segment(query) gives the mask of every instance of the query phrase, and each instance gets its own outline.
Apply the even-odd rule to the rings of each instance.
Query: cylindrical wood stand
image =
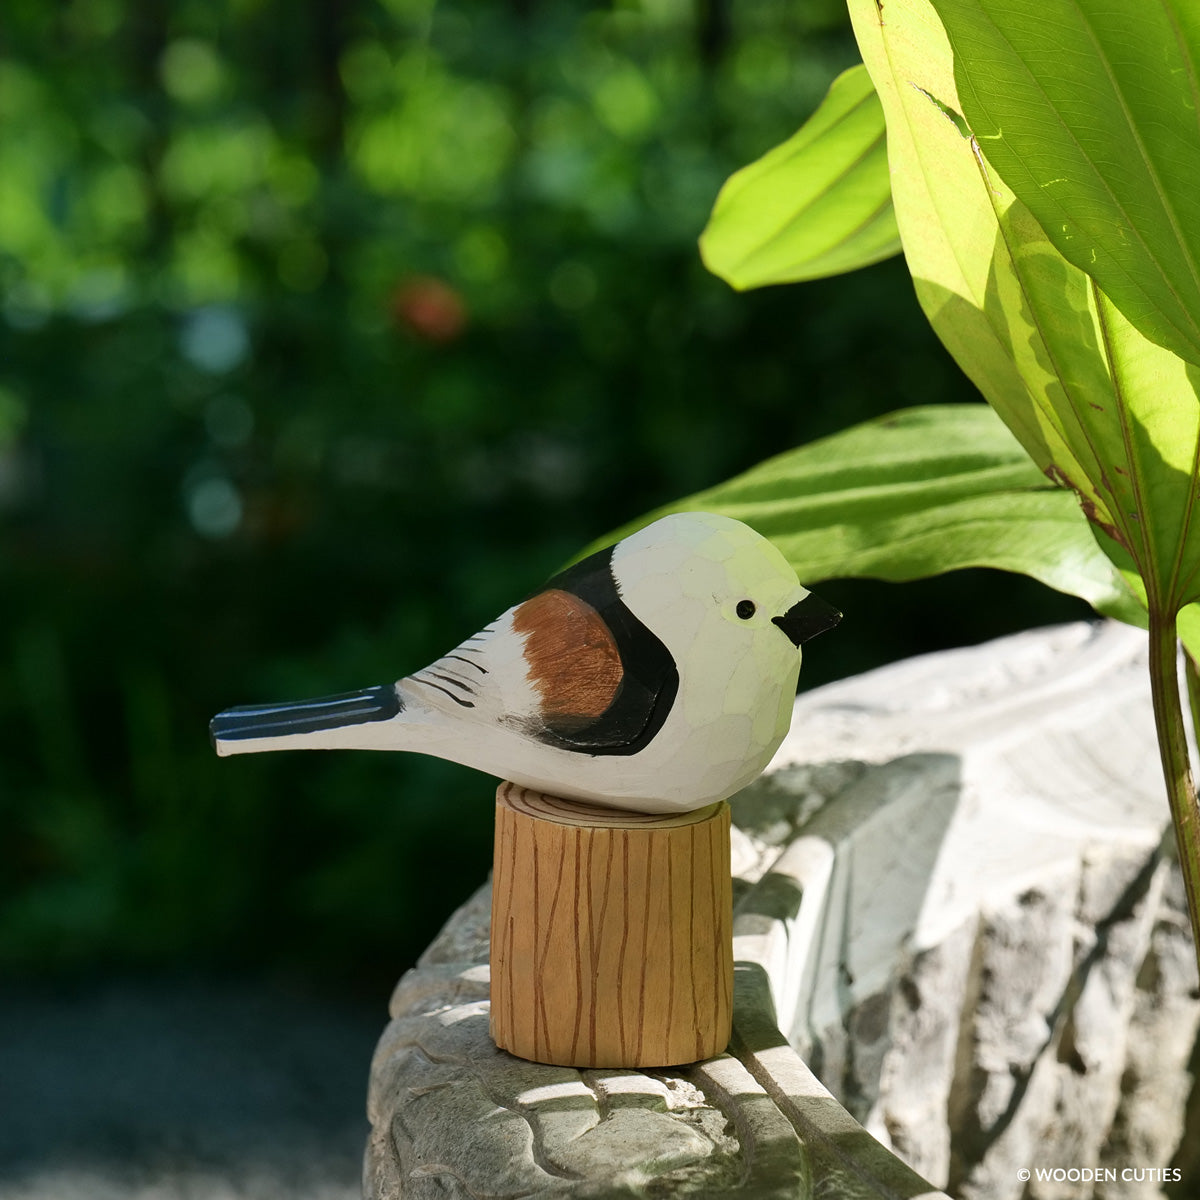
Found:
[[[731,1034],[733,968],[729,806],[724,801],[698,811],[667,816],[626,812],[567,801],[504,783],[497,792],[491,933],[491,1034],[498,1047],[531,1061],[580,1067],[654,1067],[693,1062],[723,1052]]]

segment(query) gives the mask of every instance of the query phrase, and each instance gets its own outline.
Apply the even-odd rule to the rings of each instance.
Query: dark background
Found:
[[[703,270],[694,244],[724,177],[794,131],[856,52],[840,0],[672,0],[595,4],[549,0],[218,0],[5,1],[0,48],[0,972],[10,978],[75,979],[116,972],[265,972],[381,995],[489,869],[493,780],[422,757],[347,753],[216,760],[206,740],[207,718],[229,704],[329,693],[396,679],[475,631],[606,529],[799,443],[900,406],[976,398],[923,321],[899,258],[848,277],[739,296]],[[805,687],[909,655],[1088,612],[1026,579],[971,572],[905,586],[834,580],[820,590],[847,612],[842,628],[806,651]]]

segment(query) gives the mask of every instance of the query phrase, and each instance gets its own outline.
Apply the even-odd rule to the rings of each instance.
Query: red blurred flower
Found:
[[[390,307],[393,320],[398,328],[404,328],[422,340],[440,344],[450,343],[461,335],[468,322],[467,308],[462,294],[441,279],[431,276],[415,276],[399,283],[391,295]]]

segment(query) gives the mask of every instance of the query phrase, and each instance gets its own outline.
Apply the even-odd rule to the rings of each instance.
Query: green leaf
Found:
[[[1200,605],[1190,604],[1182,609],[1178,615],[1177,622],[1177,629],[1180,640],[1190,656],[1195,661],[1200,661]],[[1200,736],[1200,725],[1196,731]]]
[[[894,198],[908,262],[923,308],[940,337],[1046,474],[1076,492],[1088,517],[1131,557],[1153,608],[1171,611],[1200,596],[1200,532],[1192,518],[1200,424],[1196,369],[1139,333],[1086,274],[1062,257],[1032,214],[998,176],[959,116],[955,64],[944,32],[928,0],[890,0],[884,22],[873,0],[850,0],[856,34],[887,114]]]
[[[882,109],[862,65],[847,70],[835,79],[819,109],[792,138],[733,175],[722,188],[699,245],[707,268],[739,290],[841,274],[892,256],[900,247],[891,201]]]
[[[1144,623],[1144,612],[1113,565],[1100,549],[1073,497],[1048,483],[993,411],[983,404],[929,406],[902,410],[792,450],[726,482],[655,511],[596,544],[605,545],[672,511],[712,511],[741,519],[778,544],[805,583],[838,577],[870,577],[902,582],[968,567],[991,567],[1027,574],[1058,590],[1080,596],[1101,611],[1135,623]]]
[[[993,167],[1037,219],[1058,251],[1093,278],[1141,334],[1194,362],[1200,362],[1200,42],[1200,5],[1190,0],[932,0],[952,44],[962,112]]]

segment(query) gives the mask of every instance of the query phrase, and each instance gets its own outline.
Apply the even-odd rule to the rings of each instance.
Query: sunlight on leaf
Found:
[[[1200,362],[1200,117],[1197,110],[1197,76],[1200,71],[1200,7],[1192,0],[1147,0],[1117,5],[1108,0],[933,0],[955,52],[955,75],[965,117],[994,168],[1039,221],[1057,250],[1076,266],[1088,272],[1141,334],[1194,362]]]
[[[1128,551],[1146,583],[1151,604],[1172,610],[1199,596],[1200,533],[1191,520],[1200,419],[1195,370],[1141,334],[1084,273],[1063,258],[1031,213],[1013,194],[953,116],[961,111],[951,47],[927,0],[889,4],[886,23],[871,0],[852,0],[851,9],[859,42],[889,118],[889,151],[898,221],[919,298],[938,335],[1047,475],[1077,493],[1088,517]]]
[[[596,544],[596,549],[671,511],[715,511],[743,520],[776,543],[806,583],[840,577],[872,577],[898,582],[970,567],[990,567],[1027,574],[1056,589],[1083,598],[1099,610],[1133,623],[1144,624],[1144,613],[1121,576],[1101,550],[1072,495],[1049,484],[990,408],[975,404],[927,406],[903,410],[789,451],[725,482],[656,511]]]
[[[882,110],[865,69],[861,64],[838,75],[818,110],[792,138],[733,175],[722,189],[700,241],[701,256],[709,270],[740,290],[843,273],[888,258],[900,249],[891,201]]]

